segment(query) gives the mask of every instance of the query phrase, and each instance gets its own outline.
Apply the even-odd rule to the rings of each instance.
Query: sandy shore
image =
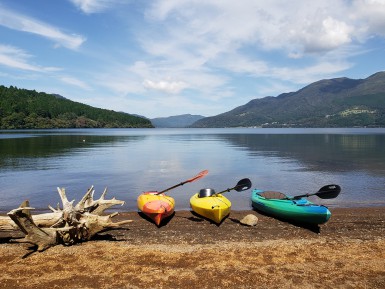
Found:
[[[131,219],[135,221],[120,229],[100,234],[96,240],[69,247],[57,246],[40,253],[28,254],[28,244],[9,244],[9,238],[0,232],[0,288],[385,288],[385,207],[332,209],[332,217],[328,223],[316,228],[304,228],[261,215],[254,211],[234,211],[219,227],[187,211],[176,212],[175,216],[165,225],[158,228],[135,212],[121,214],[116,220]],[[240,225],[239,220],[250,213],[258,216],[259,222],[254,228]]]

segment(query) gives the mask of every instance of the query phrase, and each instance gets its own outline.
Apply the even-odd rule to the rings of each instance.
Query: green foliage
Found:
[[[71,101],[60,96],[38,92],[33,90],[19,89],[12,86],[8,88],[4,86],[0,86],[0,129],[21,129],[44,128],[129,128],[152,127],[151,122],[147,119],[120,112],[92,107],[81,103]]]
[[[263,127],[379,127],[385,127],[385,72],[379,72],[365,79],[355,80],[344,78],[340,78],[318,81],[303,88],[297,91],[280,95],[276,97],[267,97],[253,100],[228,112],[215,116],[201,119],[194,123],[191,127],[250,127],[254,126]]]

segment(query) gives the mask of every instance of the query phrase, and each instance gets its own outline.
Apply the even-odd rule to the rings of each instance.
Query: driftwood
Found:
[[[12,210],[7,214],[10,219],[5,220],[6,216],[0,219],[0,229],[5,230],[10,230],[18,228],[26,235],[21,239],[15,239],[14,241],[22,243],[28,243],[37,246],[37,251],[42,251],[48,248],[59,244],[70,245],[89,240],[99,232],[118,227],[132,221],[128,220],[114,223],[111,219],[119,213],[102,216],[105,210],[116,205],[123,205],[125,201],[116,200],[115,198],[108,200],[105,199],[107,189],[105,189],[101,197],[97,200],[93,199],[94,190],[92,185],[80,202],[73,206],[74,201],[68,201],[64,188],[57,188],[61,199],[63,208],[59,208],[55,209],[50,206],[51,213],[37,215],[31,216],[30,210],[35,209],[30,207],[28,201],[23,202],[20,207]]]
[[[40,227],[49,227],[56,223],[61,219],[62,213],[58,211],[56,212],[44,213],[31,216],[35,224]],[[10,231],[17,230],[20,228],[7,216],[0,216],[0,231]]]

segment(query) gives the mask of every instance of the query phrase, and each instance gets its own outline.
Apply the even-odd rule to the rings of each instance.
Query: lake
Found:
[[[189,197],[203,188],[214,188],[217,192],[233,187],[242,178],[250,178],[254,188],[280,191],[292,195],[316,192],[323,186],[329,184],[339,184],[343,189],[337,199],[324,200],[312,196],[311,201],[333,207],[372,206],[385,205],[385,129],[287,129],[234,128],[230,129],[89,129],[0,131],[0,212],[4,213],[18,206],[27,198],[31,206],[39,210],[47,210],[48,204],[54,207],[61,202],[56,187],[65,187],[69,199],[79,201],[90,186],[95,185],[95,199],[108,187],[107,198],[115,197],[127,203],[122,207],[115,207],[115,211],[137,211],[136,198],[143,191],[155,190],[160,191],[186,180],[206,169],[210,171],[206,177],[167,192],[176,199],[176,210],[189,210]],[[225,195],[230,199],[234,210],[251,209],[250,197],[251,190],[241,192],[230,191]]]

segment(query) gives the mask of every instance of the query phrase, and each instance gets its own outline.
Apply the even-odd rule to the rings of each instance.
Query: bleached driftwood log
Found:
[[[64,188],[57,188],[61,199],[63,208],[59,208],[55,209],[50,206],[52,213],[40,214],[45,216],[38,217],[39,215],[32,216],[29,211],[34,209],[29,206],[28,201],[23,202],[19,208],[12,210],[7,214],[14,223],[9,222],[8,227],[4,224],[0,228],[14,228],[15,224],[26,236],[22,239],[17,239],[13,241],[24,243],[29,243],[37,246],[37,251],[42,251],[58,244],[70,245],[89,240],[99,232],[118,227],[132,221],[128,220],[114,223],[111,219],[119,213],[102,216],[105,210],[116,205],[123,205],[125,201],[116,200],[115,198],[108,200],[105,199],[107,189],[105,189],[101,197],[97,200],[93,200],[94,190],[92,185],[80,202],[73,206],[74,200],[68,201]]]
[[[49,227],[56,223],[61,218],[62,214],[59,210],[56,212],[45,213],[34,215],[32,215],[32,218],[35,224],[39,227]],[[8,231],[17,230],[20,228],[7,216],[0,216],[0,231]]]

